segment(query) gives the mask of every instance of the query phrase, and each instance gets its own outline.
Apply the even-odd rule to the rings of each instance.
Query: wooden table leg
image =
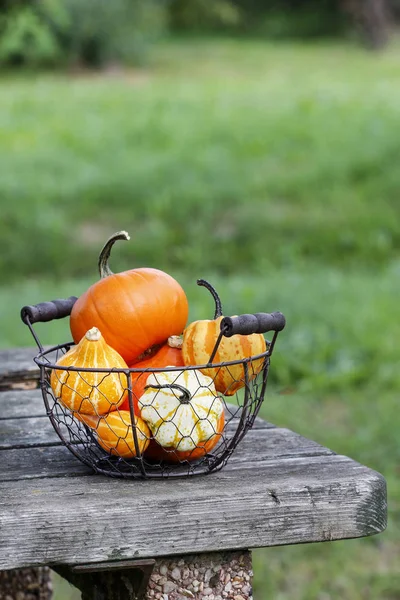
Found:
[[[224,552],[177,556],[168,558],[148,559],[133,561],[79,565],[73,567],[59,566],[52,568],[81,591],[83,600],[184,600],[188,599],[199,600],[252,600],[252,562],[250,550],[249,551]]]
[[[50,600],[52,596],[52,586],[50,570],[47,566],[40,568],[28,568],[0,571],[0,600]]]
[[[122,561],[116,562],[79,565],[71,567],[60,565],[51,568],[82,592],[82,600],[138,600],[145,597],[148,582],[155,563],[154,559],[144,559],[142,560]]]

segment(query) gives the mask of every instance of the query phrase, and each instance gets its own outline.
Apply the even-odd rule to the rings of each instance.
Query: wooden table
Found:
[[[169,600],[195,598],[248,600],[251,596],[251,548],[362,537],[382,532],[386,525],[386,483],[380,474],[295,433],[258,419],[236,450],[227,465],[218,473],[189,479],[134,481],[117,480],[97,475],[79,461],[62,445],[46,415],[38,383],[38,372],[32,360],[34,349],[0,352],[0,524],[0,570],[50,566],[83,590],[83,597],[110,600],[141,597]]]

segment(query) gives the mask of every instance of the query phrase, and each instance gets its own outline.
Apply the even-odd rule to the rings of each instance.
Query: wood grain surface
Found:
[[[23,389],[25,382],[38,382],[39,378],[39,369],[32,359],[40,352],[36,347],[30,348],[20,348],[0,351],[0,390],[15,386]]]
[[[217,473],[185,479],[139,480],[118,480],[94,474],[63,446],[46,415],[40,390],[22,391],[11,390],[0,394],[0,569],[61,564],[74,564],[203,553],[366,536],[381,532],[386,527],[386,483],[380,474],[295,433],[258,420],[239,445],[225,467]],[[8,378],[12,370],[8,352]]]
[[[70,564],[189,553],[331,540],[370,535],[384,530],[386,517],[386,489],[384,479],[377,473],[343,456],[321,454],[317,456],[286,458],[280,457],[240,469],[226,468],[217,473],[190,479],[173,479],[142,481],[123,481],[95,475],[17,480],[0,483],[1,506],[0,513],[0,568],[61,563]]]

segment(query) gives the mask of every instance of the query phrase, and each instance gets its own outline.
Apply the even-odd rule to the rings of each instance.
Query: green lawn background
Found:
[[[396,43],[384,53],[372,54],[351,46],[335,44],[302,45],[211,39],[171,41],[155,47],[150,66],[139,71],[61,75],[3,75],[0,84],[0,275],[0,347],[32,345],[28,331],[17,317],[20,306],[83,292],[96,278],[97,253],[112,232],[125,228],[133,239],[114,248],[111,266],[115,271],[142,265],[166,269],[182,283],[190,301],[190,318],[211,318],[214,309],[206,291],[196,286],[196,277],[207,277],[220,291],[225,314],[280,310],[287,316],[287,329],[279,336],[271,370],[271,386],[261,413],[266,419],[299,432],[384,473],[389,485],[389,528],[383,535],[368,539],[255,551],[255,597],[259,600],[395,599],[400,597],[399,557],[399,397],[400,381],[398,363],[400,268],[400,51]],[[37,327],[44,343],[59,343],[70,338],[67,321]],[[57,579],[56,600],[65,600],[73,593]]]

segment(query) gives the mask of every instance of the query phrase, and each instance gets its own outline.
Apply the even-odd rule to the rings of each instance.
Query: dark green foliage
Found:
[[[171,24],[174,29],[183,30],[205,30],[232,31],[250,34],[266,35],[270,37],[285,38],[289,37],[294,38],[321,37],[328,35],[336,35],[344,30],[345,22],[340,3],[329,0],[274,0],[267,2],[260,0],[218,0],[211,2],[204,0],[172,0],[169,8]]]
[[[259,0],[152,0],[17,0],[1,0],[0,5],[0,65],[7,66],[50,67],[66,65],[100,67],[109,64],[140,64],[146,59],[152,41],[168,28],[173,31],[219,33],[265,37],[275,39],[302,39],[338,36],[357,29],[359,39],[363,38],[370,46],[383,46],[387,40],[386,24],[373,24],[377,17],[372,11],[367,19],[360,15],[364,13],[363,0],[354,3],[357,9],[345,10],[346,0],[272,0],[268,2]],[[399,0],[392,0],[392,14],[395,18],[400,10]]]
[[[233,0],[216,0],[212,3],[207,0],[171,0],[169,7],[169,19],[172,30],[199,31],[210,31],[237,30],[241,28],[243,16],[239,8]]]
[[[116,62],[125,64],[142,62],[146,50],[149,44],[160,31],[163,23],[162,10],[153,0],[146,2],[135,0],[87,0],[83,2],[79,0],[63,0],[63,4],[69,19],[69,28],[64,40],[64,46],[71,57],[75,62],[96,66],[104,65],[110,62]]]
[[[30,66],[76,65],[97,67],[110,63],[136,64],[143,62],[150,43],[158,36],[164,25],[164,8],[161,0],[151,0],[144,2],[137,0],[87,0],[83,2],[79,0],[32,0],[26,3],[6,4],[0,9],[0,64]]]
[[[258,0],[234,0],[243,15],[243,26],[245,30],[263,33],[271,37],[286,38],[315,38],[336,35],[343,32],[345,27],[345,20],[341,8],[340,2],[333,2],[329,0],[273,0],[269,2],[265,2]]]
[[[46,12],[40,13],[31,5],[11,8],[7,13],[0,15],[0,64],[35,66],[52,66],[61,60],[61,47],[50,23],[44,16],[48,16]]]

